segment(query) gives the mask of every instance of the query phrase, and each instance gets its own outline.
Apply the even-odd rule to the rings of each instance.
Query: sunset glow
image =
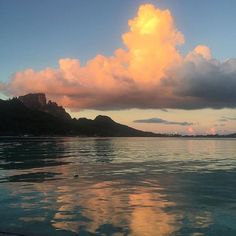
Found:
[[[235,45],[236,31],[236,1],[156,0],[117,1],[99,0],[42,0],[0,0],[0,194],[0,236],[142,236],[236,236],[236,49]]]
[[[129,30],[121,35],[123,47],[116,49],[111,57],[100,54],[96,55],[85,63],[81,63],[80,59],[68,57],[59,59],[57,68],[50,67],[40,70],[29,68],[15,73],[9,81],[1,84],[1,91],[8,96],[16,96],[28,93],[44,92],[51,99],[66,107],[70,113],[81,112],[89,116],[89,110],[107,111],[131,109],[174,109],[193,110],[205,108],[212,108],[216,109],[225,108],[231,109],[236,107],[235,87],[236,59],[229,59],[222,62],[213,57],[214,53],[209,47],[203,44],[196,45],[192,50],[184,54],[180,51],[186,40],[183,33],[178,30],[173,16],[170,9],[162,9],[152,4],[142,4],[138,8],[135,16],[128,21]],[[204,133],[211,128],[206,127]]]

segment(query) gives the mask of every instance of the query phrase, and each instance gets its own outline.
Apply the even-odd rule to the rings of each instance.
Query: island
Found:
[[[35,93],[33,94],[29,94],[17,97],[7,100],[0,100],[0,136],[52,136],[56,135],[65,136],[99,136],[103,137],[107,136],[114,137],[151,137],[164,136],[161,134],[141,131],[118,123],[114,121],[109,117],[100,115],[93,120],[85,118],[81,118],[77,119],[70,116],[63,107],[52,101],[47,101],[45,93]]]
[[[5,100],[0,100],[0,136],[75,136],[98,137],[178,137],[219,138],[236,138],[236,132],[228,135],[189,135],[169,134],[165,134],[142,131],[116,122],[107,116],[98,115],[94,120],[85,118],[73,119],[67,111],[61,106],[51,100],[47,101],[46,95],[43,93],[33,93]]]

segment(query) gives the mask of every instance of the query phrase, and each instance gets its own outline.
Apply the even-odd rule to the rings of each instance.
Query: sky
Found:
[[[31,92],[45,92],[47,96],[65,107],[75,117],[84,117],[93,118],[99,114],[109,115],[115,120],[139,129],[157,132],[199,134],[230,133],[236,131],[236,53],[235,40],[236,36],[235,15],[236,4],[235,0],[219,1],[211,1],[175,0],[157,0],[153,1],[131,0],[124,1],[106,0],[93,1],[89,0],[21,0],[0,0],[0,84],[1,98],[15,96]]]

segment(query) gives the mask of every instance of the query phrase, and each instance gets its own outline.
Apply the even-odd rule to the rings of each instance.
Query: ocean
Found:
[[[0,138],[0,232],[4,232],[34,236],[106,235],[158,236],[183,235],[200,236],[204,235],[229,236],[236,236],[236,139],[167,138],[78,138],[74,137],[34,138]]]

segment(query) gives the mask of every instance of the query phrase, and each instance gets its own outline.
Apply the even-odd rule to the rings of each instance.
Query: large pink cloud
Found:
[[[181,108],[190,109],[208,107],[220,108],[225,107],[236,107],[236,60],[232,59],[222,63],[212,58],[211,51],[207,46],[199,45],[185,56],[181,55],[177,48],[184,43],[184,36],[176,28],[170,10],[161,10],[150,4],[146,4],[139,7],[137,15],[128,22],[130,30],[121,36],[126,49],[117,49],[111,57],[106,57],[98,54],[83,67],[78,59],[67,58],[59,59],[58,68],[49,68],[39,71],[29,69],[16,73],[8,84],[4,86],[4,91],[9,94],[14,95],[36,92],[44,92],[51,98],[63,105],[74,110],[90,108],[97,109],[151,108]]]

